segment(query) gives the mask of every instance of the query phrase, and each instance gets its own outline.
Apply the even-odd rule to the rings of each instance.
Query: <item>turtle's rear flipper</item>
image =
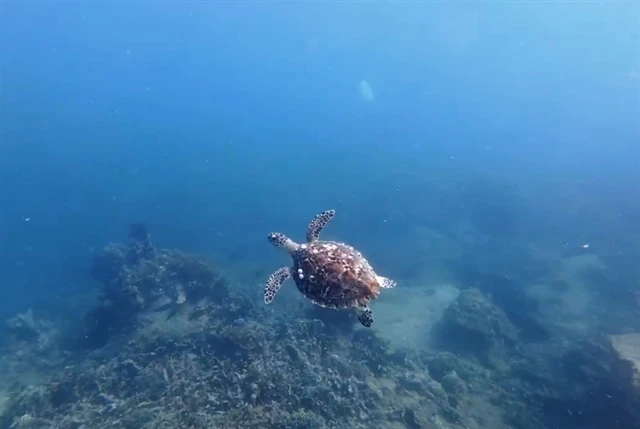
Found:
[[[358,315],[358,319],[364,327],[371,327],[373,323],[374,320],[372,311],[369,306],[365,305],[365,306],[361,307],[359,312]]]
[[[264,294],[264,301],[266,305],[272,302],[277,292],[285,281],[291,276],[291,269],[288,267],[282,267],[276,271],[270,276],[265,285]]]
[[[333,210],[328,210],[317,215],[313,218],[308,227],[306,238],[307,242],[312,242],[318,240],[320,234],[322,230],[326,225],[335,215],[335,210],[331,209]]]

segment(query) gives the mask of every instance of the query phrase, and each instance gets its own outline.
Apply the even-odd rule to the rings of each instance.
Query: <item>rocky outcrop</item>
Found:
[[[625,409],[629,411],[634,417],[640,428],[640,333],[632,333],[628,334],[614,335],[610,337],[612,347],[620,361],[620,365],[616,366],[618,378],[621,380],[621,386],[625,387],[626,394],[624,395],[625,401]]]
[[[196,306],[209,303],[222,303],[228,296],[228,289],[226,281],[215,266],[204,258],[175,250],[158,250],[153,247],[149,235],[143,225],[137,223],[131,227],[129,244],[110,244],[94,256],[91,274],[103,285],[98,304],[85,315],[85,333],[82,337],[85,345],[90,348],[99,348],[104,346],[110,338],[128,329],[134,329],[137,320],[142,314],[154,311],[170,310],[170,316],[180,311],[193,311]]]
[[[634,388],[638,390],[638,394],[640,395],[640,333],[632,333],[628,334],[614,335],[610,337],[611,344],[617,355],[620,359],[628,365],[628,374]]]
[[[505,353],[517,347],[518,335],[518,330],[509,320],[503,311],[493,303],[477,289],[471,288],[463,291],[445,312],[443,318],[435,328],[434,337],[436,342],[440,347],[461,353],[475,356],[485,363],[495,367],[502,366]]]

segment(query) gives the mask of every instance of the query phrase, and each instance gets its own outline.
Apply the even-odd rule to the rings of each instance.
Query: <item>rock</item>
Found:
[[[610,337],[612,347],[615,351],[620,359],[628,363],[631,374],[631,381],[633,386],[640,392],[640,333],[634,333],[630,334],[614,335]]]
[[[640,422],[640,333],[633,333],[629,334],[615,335],[610,337],[612,347],[617,356],[625,364],[619,371],[619,378],[622,380],[629,380],[628,385],[627,394],[624,398],[625,410],[629,412],[635,421]]]
[[[229,297],[229,288],[226,280],[219,271],[208,259],[176,250],[158,250],[153,247],[149,234],[143,224],[135,224],[131,226],[128,245],[111,244],[93,256],[92,275],[103,284],[97,305],[85,313],[84,322],[85,331],[81,345],[88,348],[97,349],[105,346],[112,338],[135,328],[139,318],[143,315],[166,310],[168,320],[181,312],[192,318],[198,318],[205,315],[204,308],[225,303]],[[245,314],[245,309],[228,304],[228,316],[237,320],[239,314]]]
[[[637,390],[631,386],[630,366],[627,361],[622,361],[612,346],[612,339],[608,337],[594,336],[589,338],[570,342],[552,352],[557,365],[549,365],[550,373],[546,382],[537,384],[527,383],[528,396],[532,399],[530,406],[537,407],[545,427],[586,427],[596,422],[598,428],[638,428],[640,420],[640,397]],[[531,381],[529,376],[521,377],[522,381],[527,380]],[[513,384],[514,389],[520,389],[519,385]]]
[[[58,336],[56,329],[49,321],[34,317],[33,311],[30,309],[25,312],[17,315],[7,320],[5,326],[5,332],[2,332],[8,341],[14,344],[25,343],[33,345],[42,351],[50,346],[54,343]]]
[[[422,423],[414,410],[409,408],[406,408],[403,413],[403,420],[407,428],[415,429],[419,429],[424,427],[423,423]]]
[[[127,249],[125,245],[119,244],[109,244],[103,249],[96,252],[93,256],[91,271],[92,276],[98,281],[105,284],[109,284],[116,281],[118,277],[121,273],[126,263],[126,255]]]
[[[444,317],[447,322],[457,327],[466,331],[471,335],[481,338],[500,338],[514,342],[518,340],[518,332],[514,325],[510,322],[505,313],[488,299],[478,290],[478,289],[472,288],[462,292],[458,298],[446,311]]]
[[[426,382],[426,387],[428,392],[440,403],[444,403],[448,400],[448,396],[442,385],[438,382],[429,378]]]
[[[447,308],[442,319],[434,329],[433,337],[435,345],[443,349],[465,354],[471,354],[494,367],[504,366],[504,357],[516,346],[519,336],[518,330],[510,321],[503,311],[482,294],[478,289],[471,288],[462,292],[458,298]]]
[[[32,311],[30,308],[27,312],[18,314],[6,322],[7,329],[16,341],[33,341],[40,337],[40,327],[33,317]]]
[[[448,374],[453,371],[455,371],[456,375],[466,382],[468,382],[473,378],[478,375],[478,370],[467,361],[454,354],[447,352],[441,352],[434,355],[430,355],[426,357],[425,362],[428,368],[428,372],[435,380],[440,381]]]
[[[457,396],[463,394],[465,391],[465,385],[463,381],[459,377],[455,371],[451,371],[442,378],[440,382],[442,386],[447,393],[451,395]]]

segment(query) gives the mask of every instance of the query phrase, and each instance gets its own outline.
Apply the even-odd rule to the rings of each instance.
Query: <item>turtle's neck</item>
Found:
[[[281,247],[285,251],[290,254],[297,250],[299,246],[300,245],[287,237]]]

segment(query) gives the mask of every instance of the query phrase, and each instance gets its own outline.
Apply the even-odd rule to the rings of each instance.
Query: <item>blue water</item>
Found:
[[[640,429],[639,391],[634,387],[628,350],[640,339],[640,10],[638,2],[505,2],[75,1],[1,0],[0,5],[0,425],[157,427],[164,418],[165,427],[359,428],[434,427],[437,418],[455,428],[520,429]],[[399,283],[372,304],[376,323],[370,328],[304,301],[290,280],[269,307],[263,304],[263,286],[270,273],[292,262],[268,243],[267,234],[278,231],[301,243],[312,216],[330,208],[338,213],[321,235],[357,246],[379,273]],[[144,224],[152,241],[140,233],[120,260],[122,249],[109,243],[127,243],[130,224]],[[212,258],[215,271],[208,271],[190,257],[162,250],[175,249]],[[199,308],[210,288],[217,297]],[[144,262],[136,251],[144,244]]]
[[[584,244],[608,264],[620,289],[637,287],[639,229],[639,8],[634,3],[489,3],[159,2],[3,1],[1,7],[1,57],[0,247],[0,314],[9,315],[42,301],[95,288],[87,272],[92,249],[125,239],[129,222],[145,222],[158,245],[215,255],[218,259],[269,271],[283,260],[266,242],[266,233],[279,229],[302,239],[307,222],[317,212],[334,207],[340,215],[329,233],[365,247],[391,276],[404,277],[406,266],[423,263],[414,254],[416,225],[446,232],[465,219],[489,236],[497,248],[526,242],[554,252],[580,252]],[[364,99],[357,88],[366,79],[376,96],[372,102]]]

